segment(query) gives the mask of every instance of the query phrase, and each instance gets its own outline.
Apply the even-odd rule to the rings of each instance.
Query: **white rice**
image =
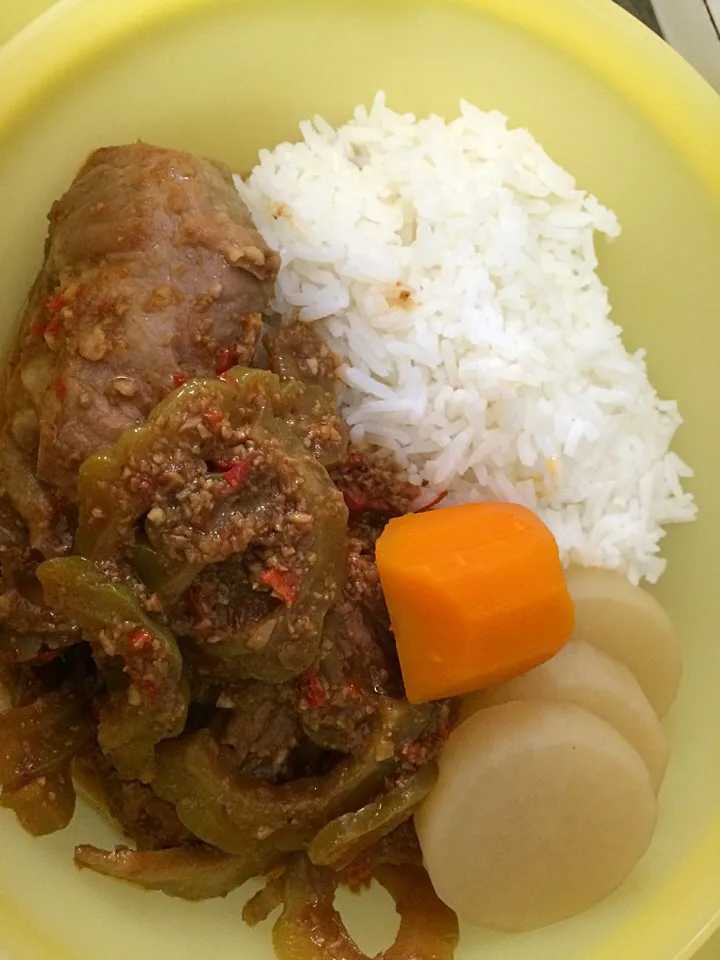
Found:
[[[665,567],[659,553],[664,523],[693,520],[697,509],[680,482],[692,472],[668,447],[681,421],[675,401],[661,401],[648,380],[643,350],[631,355],[622,346],[620,328],[611,322],[608,293],[596,274],[595,232],[616,238],[621,230],[614,214],[577,187],[572,176],[554,163],[526,130],[508,130],[506,117],[461,102],[461,116],[449,124],[436,115],[422,120],[390,111],[380,93],[371,108],[357,107],[353,120],[336,130],[319,117],[301,125],[303,141],[263,151],[247,183],[237,185],[265,238],[283,256],[275,303],[281,314],[318,323],[343,362],[344,408],[354,439],[392,450],[417,484],[450,491],[446,503],[492,499],[516,501],[535,509],[557,537],[563,560],[618,569],[634,580],[656,581]]]

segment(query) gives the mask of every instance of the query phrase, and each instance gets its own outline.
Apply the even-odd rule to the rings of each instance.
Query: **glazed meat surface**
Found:
[[[267,306],[279,265],[279,256],[267,247],[235,190],[229,169],[182,152],[139,144],[98,149],[89,158],[65,195],[52,206],[43,267],[36,281],[25,312],[20,343],[12,365],[7,400],[10,437],[35,467],[36,478],[72,497],[79,465],[89,454],[114,442],[123,430],[142,421],[157,402],[185,376],[218,374],[236,363],[251,363],[261,328],[260,314]]]

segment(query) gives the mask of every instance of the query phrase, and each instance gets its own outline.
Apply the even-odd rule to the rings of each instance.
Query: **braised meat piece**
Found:
[[[99,149],[89,157],[67,193],[53,205],[43,267],[30,295],[11,372],[6,404],[11,438],[35,466],[38,479],[72,497],[80,464],[89,454],[116,441],[122,431],[142,421],[161,398],[186,376],[219,374],[236,363],[251,363],[261,328],[261,312],[267,307],[279,266],[279,256],[267,247],[235,189],[229,169],[182,152],[139,144]]]
[[[103,812],[114,820],[128,837],[134,840],[139,851],[170,848],[193,842],[193,837],[181,824],[173,807],[157,797],[149,787],[135,780],[122,780],[107,757],[102,752],[96,743],[91,743],[76,756],[73,767],[73,775],[78,785]]]
[[[393,457],[384,452],[351,446],[343,462],[331,471],[333,481],[342,493],[351,516],[379,525],[379,531],[389,518],[407,513],[420,492],[419,488],[409,483],[404,473]]]
[[[26,525],[7,497],[0,496],[0,659],[6,665],[27,662],[43,663],[53,659],[59,652],[81,640],[80,632],[73,624],[59,616],[45,605],[40,586],[35,576],[39,557],[30,549]]]
[[[404,694],[399,662],[390,626],[390,621],[375,562],[375,543],[388,517],[373,514],[365,516],[353,515],[348,531],[348,575],[342,595],[326,619],[321,655],[317,667],[306,672],[293,686],[293,696],[306,734],[324,749],[355,753],[366,740],[373,721],[385,697],[400,699]],[[396,483],[403,483],[400,474],[393,474]]]
[[[288,781],[299,774],[296,753],[303,738],[299,720],[288,697],[285,685],[276,685],[250,681],[219,697],[219,706],[231,709],[222,731],[221,743],[231,749],[234,761],[241,772],[247,776],[273,783]]]

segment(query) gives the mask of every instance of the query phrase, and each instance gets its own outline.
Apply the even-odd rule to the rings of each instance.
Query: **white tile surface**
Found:
[[[720,93],[720,8],[720,0],[652,0],[659,22],[667,39]]]

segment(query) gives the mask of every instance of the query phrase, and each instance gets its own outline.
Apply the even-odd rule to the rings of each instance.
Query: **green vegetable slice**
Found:
[[[182,658],[173,634],[145,615],[132,589],[124,584],[112,582],[89,560],[77,556],[50,560],[39,566],[37,571],[48,604],[78,624],[92,646],[96,661],[106,665],[105,672],[112,690],[101,711],[98,735],[99,744],[108,752],[122,777],[146,782],[154,778],[154,747],[163,739],[177,736],[184,730],[189,700],[187,686],[184,681]],[[114,677],[111,667],[117,657],[123,663],[123,670],[119,677]]]

